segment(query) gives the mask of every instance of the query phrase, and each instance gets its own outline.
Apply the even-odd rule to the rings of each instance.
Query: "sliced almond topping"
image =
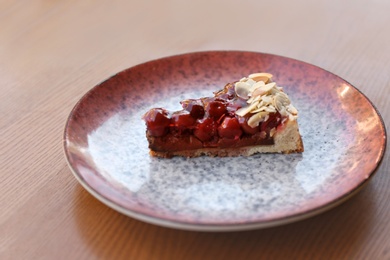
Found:
[[[288,116],[290,121],[293,121],[297,119],[297,116],[291,115],[291,114]]]
[[[265,110],[262,108],[258,108],[256,109],[251,111],[250,113],[254,113],[252,114],[257,113]]]
[[[282,92],[284,91],[277,87],[273,88],[272,88],[269,93],[271,94],[269,95],[275,95],[281,92]]]
[[[240,81],[240,82],[235,83],[235,91],[238,97],[245,99],[247,99],[249,98],[250,90],[250,85],[248,83]]]
[[[248,104],[252,103],[254,99],[253,95],[252,97],[250,97],[247,101]]]
[[[256,113],[264,111],[264,112],[271,113],[275,113],[276,111],[276,109],[271,105],[269,106],[262,106],[256,109],[251,111],[251,113]]]
[[[253,128],[258,126],[260,122],[264,121],[265,119],[268,115],[266,112],[260,112],[258,113],[257,113],[250,117],[247,123],[248,123],[249,126]]]
[[[236,94],[239,98],[245,99],[248,105],[237,110],[235,114],[242,117],[250,113],[251,115],[248,121],[248,125],[255,128],[259,123],[269,119],[269,114],[279,112],[282,116],[282,123],[286,120],[296,120],[298,113],[297,109],[292,105],[290,100],[286,93],[284,93],[283,88],[276,85],[276,83],[272,81],[272,74],[266,73],[255,73],[243,78],[238,82],[234,86]],[[273,128],[270,133],[271,137],[275,134],[277,128]]]
[[[297,115],[298,113],[297,109],[291,104],[289,104],[286,109],[287,109],[287,111],[294,115]]]
[[[261,99],[265,104],[272,104],[273,100],[274,99],[270,96],[262,96]]]
[[[273,106],[279,111],[280,111],[284,108],[283,105],[280,100],[274,97],[272,101]]]
[[[267,105],[267,103],[266,105],[264,101],[259,99],[260,101],[258,105],[256,106],[259,108]],[[259,95],[258,97],[260,97]]]
[[[243,107],[239,109],[235,112],[235,114],[240,116],[244,116],[248,113],[254,109],[255,109],[259,102],[260,101],[256,101],[252,103],[249,106]]]
[[[267,93],[276,86],[276,83],[272,82],[273,83],[270,83],[263,85],[256,89],[254,91],[252,94],[253,96],[266,94]]]
[[[275,97],[277,99],[284,105],[282,106],[287,106],[291,103],[287,95],[287,94],[284,93],[284,92],[280,92],[276,94]]]
[[[249,78],[249,79],[246,80],[246,83],[249,84],[251,90],[253,87],[253,85],[257,83],[257,82]]]
[[[253,97],[253,96],[247,100],[248,105],[249,104],[253,102],[258,101],[261,99],[261,96],[259,96]]]
[[[262,81],[266,83],[272,78],[272,74],[268,73],[253,73],[255,74],[251,74],[247,77],[250,78],[256,81]]]
[[[270,106],[264,107],[264,111],[271,113],[275,113],[276,111],[276,110],[271,104]]]
[[[283,107],[279,110],[278,110],[281,115],[285,117],[287,117],[289,115],[285,107]]]
[[[262,81],[258,81],[260,82],[255,82],[255,84],[253,84],[251,88],[252,96],[256,96],[254,95],[254,91],[255,91],[260,88],[265,86],[265,83]]]

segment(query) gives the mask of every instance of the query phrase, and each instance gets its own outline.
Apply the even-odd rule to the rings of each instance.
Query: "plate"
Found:
[[[385,151],[386,133],[382,119],[373,105],[361,92],[340,77],[318,67],[296,60],[271,54],[236,51],[211,51],[178,55],[147,62],[125,70],[109,78],[86,93],[71,111],[64,131],[64,149],[70,168],[81,185],[94,196],[108,206],[135,219],[171,228],[202,231],[222,231],[245,230],[275,226],[307,218],[334,207],[349,198],[368,182],[381,162]],[[181,109],[179,101],[184,99],[212,96],[212,92],[222,88],[225,84],[239,79],[243,76],[260,71],[272,73],[276,82],[285,89],[300,112],[299,123],[305,149],[303,154],[259,154],[251,157],[217,158],[204,157],[189,159],[185,158],[159,159],[150,156],[145,135],[145,126],[141,116],[152,107],[164,107],[170,110]]]

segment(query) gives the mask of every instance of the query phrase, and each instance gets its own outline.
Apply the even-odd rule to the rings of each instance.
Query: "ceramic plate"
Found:
[[[289,58],[262,53],[227,51],[218,51],[185,54],[152,61],[124,70],[91,89],[76,105],[69,116],[64,135],[64,148],[69,165],[79,182],[94,196],[110,207],[133,218],[163,226],[190,230],[217,231],[242,230],[274,226],[306,218],[324,211],[344,201],[359,190],[372,176],[379,164],[385,151],[386,135],[382,119],[369,100],[353,86],[339,77],[315,66]],[[276,82],[285,89],[300,112],[299,123],[305,149],[304,154],[262,154],[249,157],[221,158],[202,157],[190,159],[182,158],[162,159],[150,157],[145,134],[145,126],[141,116],[152,107],[164,107],[172,110],[181,109],[179,101],[184,99],[212,96],[212,92],[222,88],[225,84],[239,79],[243,76],[260,71],[271,72]]]

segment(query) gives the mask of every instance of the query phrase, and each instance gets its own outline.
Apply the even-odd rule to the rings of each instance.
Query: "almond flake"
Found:
[[[283,105],[280,100],[274,97],[273,100],[272,105],[273,103],[273,105],[279,112],[283,109],[284,109]]]
[[[259,108],[256,109],[251,111],[250,113],[254,113],[253,114],[264,111],[263,107]]]
[[[247,77],[250,78],[256,81],[262,81],[266,83],[272,78],[272,74],[268,73],[253,73],[255,74],[251,74]]]
[[[262,106],[257,109],[251,111],[251,113],[265,112],[270,113],[275,113],[276,111],[276,109],[272,106]]]
[[[254,109],[255,109],[259,102],[260,101],[256,101],[254,102],[248,106],[244,107],[241,108],[236,111],[235,114],[243,117],[244,116]]]
[[[255,91],[260,88],[265,86],[265,83],[262,81],[258,81],[260,82],[255,82],[255,84],[253,84],[251,88],[252,96],[256,96],[254,95],[254,91]]]
[[[289,104],[286,109],[287,109],[287,111],[294,115],[297,115],[298,113],[297,109],[291,104]]]
[[[248,123],[249,126],[253,128],[258,126],[260,122],[264,121],[267,116],[268,116],[266,112],[260,112],[258,113],[257,113],[250,117],[247,123]]]
[[[285,117],[289,116],[289,115],[285,107],[283,107],[279,110],[278,110],[281,115]]]
[[[250,90],[250,85],[248,83],[239,81],[241,82],[239,82],[235,83],[235,91],[238,97],[245,99],[247,99],[249,98]]]
[[[267,103],[266,105],[264,101],[259,99],[260,101],[258,105],[256,106],[259,108],[267,105]],[[259,95],[258,97],[260,97]]]
[[[256,96],[257,95],[262,95],[267,93],[276,86],[276,83],[272,82],[273,83],[270,83],[263,85],[255,90],[252,95]]]
[[[287,95],[283,92],[280,92],[276,94],[274,98],[278,100],[283,106],[287,106],[291,103]]]
[[[288,116],[290,121],[293,121],[297,119],[297,116],[291,115],[291,114]]]
[[[262,101],[264,101],[265,104],[272,104],[273,100],[271,96],[263,96],[261,97]]]
[[[258,101],[261,99],[261,96],[259,96],[253,97],[253,96],[247,100],[248,105],[249,104],[253,102]]]
[[[257,82],[249,78],[248,80],[247,78],[247,81],[245,83],[249,84],[251,90],[253,87],[253,85],[257,83]]]
[[[275,113],[276,111],[276,110],[271,104],[270,106],[264,107],[264,111],[271,113]]]

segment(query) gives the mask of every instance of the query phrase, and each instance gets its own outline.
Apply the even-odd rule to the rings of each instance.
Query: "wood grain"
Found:
[[[72,107],[83,94],[96,84],[122,69],[153,59],[180,53],[207,50],[243,50],[264,52],[282,55],[312,63],[339,75],[360,89],[373,103],[382,115],[386,126],[390,121],[389,91],[390,85],[390,2],[382,0],[311,1],[307,0],[289,1],[223,1],[123,1],[20,1],[2,0],[0,4],[0,125],[0,259],[390,259],[390,206],[388,202],[390,191],[389,156],[387,152],[374,178],[361,192],[341,206],[313,218],[284,226],[254,231],[219,233],[192,232],[163,228],[134,220],[112,210],[99,202],[80,186],[70,172],[63,155],[62,140],[64,125]]]

